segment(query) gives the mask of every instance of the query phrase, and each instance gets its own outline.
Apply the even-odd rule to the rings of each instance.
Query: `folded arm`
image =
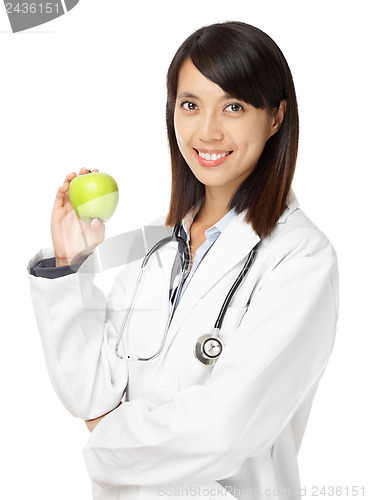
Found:
[[[126,402],[101,420],[91,434],[83,451],[91,479],[103,487],[138,484],[151,485],[186,479],[193,481],[219,480],[228,477],[237,471],[246,459],[256,455],[269,448],[306,399],[312,393],[325,369],[332,349],[336,330],[338,290],[337,263],[332,252],[326,252],[319,256],[286,258],[272,271],[260,290],[256,293],[242,322],[223,352],[206,384],[188,387],[178,392],[172,402],[158,406],[145,399]]]

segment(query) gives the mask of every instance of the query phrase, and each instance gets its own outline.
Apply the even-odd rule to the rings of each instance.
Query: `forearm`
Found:
[[[117,406],[121,399],[125,389],[127,378],[127,370],[126,363],[115,356],[113,347],[116,335],[115,327],[106,317],[106,300],[104,294],[93,283],[93,276],[83,273],[77,273],[54,279],[46,279],[29,275],[32,299],[45,356],[46,363],[53,386],[64,406],[74,415],[85,420],[95,418],[109,411]]]

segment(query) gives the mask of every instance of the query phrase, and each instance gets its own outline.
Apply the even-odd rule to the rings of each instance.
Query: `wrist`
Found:
[[[60,259],[55,256],[55,267],[60,267],[64,266],[69,265],[69,261],[66,259]]]

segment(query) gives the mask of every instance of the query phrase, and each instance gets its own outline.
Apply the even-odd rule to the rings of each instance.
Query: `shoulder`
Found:
[[[286,216],[282,222],[277,223],[273,232],[269,238],[268,245],[275,247],[284,248],[285,253],[293,252],[299,254],[303,251],[306,256],[319,255],[328,255],[335,260],[337,257],[335,249],[326,234],[318,227],[316,223],[312,221],[300,207],[298,207]]]
[[[328,285],[332,289],[337,311],[339,302],[339,279],[338,258],[334,247],[326,235],[304,212],[301,208],[297,207],[288,214],[281,223],[277,223],[271,236],[261,240],[259,251],[260,261],[264,281],[282,278],[282,283],[291,283],[294,288],[296,283],[301,284],[307,289],[314,290],[323,283],[323,287]]]
[[[270,236],[266,238],[262,241],[262,246],[270,251],[277,250],[278,255],[282,255],[283,259],[287,255],[296,255],[300,256],[304,253],[305,255],[314,256],[325,255],[336,261],[337,259],[336,251],[326,234],[319,228],[315,222],[310,219],[300,206],[293,190],[292,189],[288,203],[288,209],[283,213]]]
[[[259,257],[260,280],[261,284],[269,280],[280,279],[295,284],[295,276],[299,277],[297,282],[307,284],[314,280],[318,282],[331,283],[336,303],[338,308],[339,271],[337,254],[334,247],[325,233],[306,214],[299,206],[294,206],[290,210],[283,214],[270,236],[262,239],[257,250],[257,258]]]

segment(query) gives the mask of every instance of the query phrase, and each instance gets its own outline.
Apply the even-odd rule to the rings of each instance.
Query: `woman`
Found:
[[[115,355],[115,345],[123,316],[135,284],[140,261],[124,266],[107,300],[93,283],[93,275],[75,272],[67,265],[88,246],[93,248],[103,240],[104,226],[96,221],[84,226],[85,236],[77,238],[79,222],[71,209],[66,191],[75,173],[69,174],[57,194],[52,217],[53,252],[41,251],[29,263],[31,292],[50,375],[59,397],[71,413],[86,420],[91,433],[83,452],[97,499],[203,496],[210,498],[300,499],[297,456],[317,385],[326,367],[334,341],[338,309],[338,274],[336,252],[327,238],[303,213],[291,188],[297,154],[298,134],[298,113],[292,77],[281,51],[265,33],[244,23],[230,22],[203,27],[191,35],[180,47],[168,70],[167,125],[172,164],[172,186],[170,211],[160,222],[171,227],[181,223],[180,234],[190,246],[190,263],[183,286],[179,286],[180,258],[159,249],[137,302],[139,314],[132,316],[123,341],[128,351],[151,353],[160,345],[169,312],[175,310],[162,353],[150,361],[124,361]],[[255,259],[230,302],[219,334],[223,349],[214,363],[200,362],[192,351],[199,337],[211,331],[228,292],[251,254]]]

